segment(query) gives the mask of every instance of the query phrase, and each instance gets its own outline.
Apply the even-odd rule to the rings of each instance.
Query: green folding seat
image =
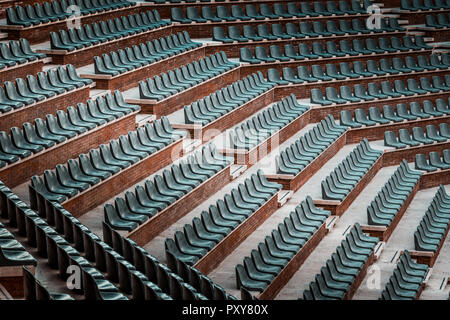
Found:
[[[320,35],[311,30],[311,28],[310,24],[304,21],[300,21],[302,22],[299,22],[299,27],[300,33],[304,35],[304,36],[311,37],[316,37]]]
[[[216,13],[217,17],[223,20],[228,21],[236,21],[237,19],[229,14],[229,13],[226,7],[224,6],[217,6],[216,9]]]
[[[369,95],[374,97],[378,99],[387,99],[388,97],[388,96],[380,92],[380,91],[377,84],[372,82],[370,83],[368,83],[367,87],[368,93]]]
[[[433,125],[427,125],[425,129],[427,138],[438,142],[445,142],[448,138],[444,136],[439,135],[439,134],[435,126]]]
[[[319,80],[316,78],[311,76],[310,73],[306,67],[307,66],[298,66],[297,69],[297,77],[302,80],[309,82],[316,82]]]
[[[404,148],[407,146],[403,143],[398,142],[398,141],[393,131],[385,131],[384,136],[384,145],[387,146],[393,147],[397,149]]]

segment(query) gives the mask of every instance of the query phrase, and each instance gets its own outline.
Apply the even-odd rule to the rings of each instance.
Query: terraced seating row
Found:
[[[450,168],[450,149],[444,149],[442,153],[442,159],[439,152],[433,151],[428,154],[428,162],[426,157],[423,153],[419,153],[415,154],[415,170],[422,170],[428,172],[433,172],[439,169],[444,170]]]
[[[417,102],[411,102],[408,107],[405,103],[400,103],[395,106],[395,110],[391,105],[383,105],[381,114],[379,109],[375,107],[370,107],[367,113],[362,109],[359,108],[354,110],[353,114],[347,110],[342,110],[340,113],[340,124],[346,126],[353,128],[359,128],[363,126],[374,126],[378,124],[385,124],[416,120],[419,119],[428,119],[431,117],[438,117],[450,114],[449,102],[442,99],[435,99],[435,105],[429,100],[422,101],[422,105]]]
[[[36,266],[37,262],[35,258],[29,253],[26,250],[15,238],[13,234],[8,231],[4,226],[4,225],[0,223],[0,267],[30,265]],[[1,184],[0,188],[0,192],[4,192],[3,187],[5,186]]]
[[[26,27],[67,19],[73,15],[70,11],[70,6],[74,5],[80,9],[80,13],[83,15],[99,12],[108,11],[131,6],[136,4],[133,2],[118,0],[54,0],[50,2],[45,2],[41,5],[40,3],[35,3],[33,6],[29,5],[12,7],[6,8],[7,25],[20,25]]]
[[[239,64],[229,61],[223,51],[222,52],[211,55],[183,66],[154,77],[146,79],[145,81],[139,81],[139,94],[141,99],[149,99],[159,101],[169,97],[186,89],[197,85],[230,70],[237,68]]]
[[[334,104],[344,104],[352,102],[371,101],[382,99],[396,98],[404,96],[424,95],[431,93],[436,93],[442,91],[450,91],[450,75],[445,74],[444,79],[438,76],[432,76],[430,84],[430,78],[424,77],[420,77],[420,87],[415,79],[407,79],[405,88],[405,82],[401,80],[394,80],[394,87],[391,86],[391,82],[387,81],[383,81],[381,84],[381,91],[377,84],[373,82],[369,82],[367,85],[367,92],[363,85],[359,84],[354,85],[353,94],[348,86],[341,86],[339,89],[340,93],[339,95],[334,87],[325,87],[325,98],[323,95],[321,89],[315,88],[310,90],[311,103],[326,106]]]
[[[258,249],[253,249],[250,256],[246,256],[243,260],[243,264],[236,265],[236,285],[238,289],[244,288],[250,291],[256,291],[263,292],[272,281],[303,247],[304,245],[322,225],[326,219],[330,216],[330,212],[316,207],[309,196],[297,206],[283,222],[278,224],[277,229],[273,229],[270,236],[266,236],[264,242],[259,242]]]
[[[27,244],[31,247],[37,249],[36,254],[43,258],[47,258],[47,262],[50,268],[58,271],[58,275],[62,280],[66,280],[68,276],[67,269],[68,265],[80,266],[82,284],[79,292],[84,295],[85,299],[92,300],[96,299],[111,300],[128,300],[125,296],[119,292],[117,288],[110,282],[85,258],[51,227],[35,212],[6,187],[3,187],[0,193],[1,197],[2,217],[7,218],[11,228],[16,228],[19,235],[26,238]],[[8,206],[5,205],[6,201],[9,202]]]
[[[391,43],[387,42],[385,38],[379,38],[378,43],[373,39],[369,38],[365,40],[365,44],[359,39],[353,39],[351,47],[347,40],[339,40],[339,50],[334,41],[327,41],[324,46],[319,42],[312,42],[311,50],[306,43],[300,43],[297,49],[291,44],[284,44],[284,51],[277,45],[270,45],[268,53],[263,46],[256,46],[254,49],[254,54],[246,47],[239,48],[240,61],[253,64],[264,63],[274,63],[278,61],[285,62],[293,60],[299,61],[307,59],[332,58],[337,57],[377,54],[399,51],[401,43],[398,38],[394,37],[390,39]],[[403,66],[402,69],[406,70],[411,69],[408,72],[424,70],[433,70],[439,67],[448,66],[449,62],[448,54],[443,52],[442,57],[443,62],[441,63],[436,55],[431,55],[429,62],[424,55],[419,55],[416,62],[413,57],[405,57],[405,63],[407,67]],[[408,47],[414,50],[420,50],[423,48],[413,44],[409,35],[402,38],[404,43],[408,43]],[[383,58],[383,65],[389,70],[391,70],[390,63],[388,59]],[[356,77],[355,73],[346,70],[350,77]],[[340,62],[344,64],[348,65],[348,62]]]
[[[423,288],[423,283],[426,277],[428,270],[428,265],[416,263],[411,259],[411,257],[406,249],[401,256],[396,268],[393,272],[382,293],[380,300],[413,300],[418,298]]]
[[[274,84],[267,82],[260,71],[233,83],[207,96],[184,107],[184,113],[185,123],[190,124],[198,124],[205,125],[241,106],[252,99],[266,92],[274,87]]]
[[[35,52],[31,48],[28,41],[24,37],[18,40],[20,41],[15,41],[11,40],[7,43],[0,43],[0,70],[9,67],[24,64],[28,62],[34,61],[45,58],[47,56],[44,54]]]
[[[46,115],[45,120],[40,118],[35,119],[34,125],[28,122],[23,124],[22,130],[17,127],[11,127],[9,136],[5,131],[0,131],[0,167],[13,163],[49,148],[66,141],[106,123],[122,117],[135,111],[139,110],[139,107],[125,103],[120,92],[116,91],[114,94],[108,93],[104,97],[100,97],[95,100],[88,100],[86,105],[82,103],[78,103],[76,108],[72,106],[68,108],[66,112],[62,110],[58,110],[55,116],[51,114]]]
[[[421,172],[410,169],[407,163],[402,161],[398,168],[371,202],[367,209],[367,216],[369,225],[386,226],[388,228],[395,218],[402,210],[406,201],[410,196],[411,193],[418,182],[422,174]]]
[[[52,50],[65,50],[70,52],[75,50],[84,48],[129,36],[141,33],[172,24],[171,22],[161,19],[156,10],[151,11],[149,10],[138,14],[123,16],[119,18],[109,19],[105,21],[101,21],[90,24],[85,24],[80,28],[76,28],[65,30],[59,30],[59,32],[50,32],[50,45]]]
[[[423,0],[425,1],[417,0],[401,0],[400,3],[400,9],[404,10],[413,11],[419,11],[438,10],[442,8],[445,9],[450,9],[450,1],[448,0]]]
[[[392,22],[392,26],[385,25],[384,28],[374,29],[367,29],[365,20],[353,19],[351,23],[347,20],[339,20],[339,28],[335,21],[328,21],[325,25],[319,21],[315,21],[311,23],[303,21],[297,24],[293,23],[287,23],[284,30],[280,23],[271,24],[271,33],[267,24],[260,24],[256,26],[256,30],[252,25],[243,25],[242,30],[237,26],[228,26],[226,30],[222,27],[217,26],[213,27],[213,31],[212,40],[224,43],[257,41],[285,39],[300,39],[308,37],[330,37],[338,35],[344,35],[371,34],[397,31],[405,31],[396,22]]]
[[[50,293],[47,288],[43,285],[41,281],[38,280],[32,272],[25,267],[23,267],[24,285],[24,299],[28,301],[38,301],[61,300],[74,300],[70,295],[57,293]]]
[[[312,129],[307,132],[293,143],[282,151],[275,157],[276,171],[279,174],[296,175],[304,168],[315,159],[330,145],[335,141],[346,131],[345,127],[337,125],[333,117],[330,115],[321,121]]]
[[[105,53],[100,56],[94,56],[94,72],[97,74],[104,74],[113,76],[142,67],[161,60],[201,46],[200,43],[191,41],[187,32],[183,32],[162,38],[157,39],[129,47],[108,53]]]
[[[216,13],[213,12],[212,7],[205,5],[201,6],[201,16],[195,7],[187,7],[184,13],[181,7],[171,7],[171,20],[185,24],[190,23],[197,23],[231,21],[242,21],[272,19],[300,17],[312,17],[350,14],[354,15],[367,13],[365,9],[361,7],[359,2],[353,0],[350,2],[343,0],[338,3],[331,1],[327,1],[325,8],[322,2],[312,2],[312,8],[308,2],[299,3],[299,6],[293,2],[288,3],[286,7],[281,3],[273,3],[273,11],[268,4],[259,4],[259,11],[255,4],[245,4],[245,14],[242,5],[231,5],[230,11],[224,6],[216,6]]]
[[[88,79],[83,79],[79,77],[73,65],[61,66],[55,69],[51,69],[46,72],[38,72],[36,77],[32,75],[27,76],[26,81],[21,78],[16,78],[15,85],[9,81],[4,82],[4,89],[0,86],[0,111],[4,113],[43,101],[48,98],[59,95],[72,90],[92,84],[92,80]]]
[[[229,131],[230,143],[231,148],[236,149],[243,149],[248,150],[262,142],[271,136],[280,129],[290,124],[294,120],[309,109],[309,106],[299,104],[296,99],[295,95],[291,95],[278,102],[273,106],[266,109],[262,112],[243,123],[239,127]]]
[[[429,251],[437,253],[446,237],[450,223],[450,196],[446,194],[444,187],[441,184],[427,210],[414,233],[414,237],[415,249],[419,251]],[[447,168],[450,167],[448,164]]]
[[[426,18],[425,24],[427,27],[431,27],[439,29],[448,28],[450,27],[450,24],[449,19],[450,15],[441,13],[436,15],[426,15],[425,20]]]
[[[336,250],[326,262],[326,265],[321,268],[321,273],[316,275],[314,280],[309,284],[309,290],[303,291],[303,300],[336,300],[349,299],[356,279],[366,266],[372,262],[375,245],[379,242],[377,238],[369,236],[363,233],[357,222],[350,230],[346,237],[336,249]]]
[[[141,186],[137,186],[133,192],[129,191],[125,192],[125,198],[117,197],[114,201],[114,205],[108,203],[104,205],[104,215],[106,223],[115,229],[130,231],[137,228],[141,224],[178,200],[183,197],[208,179],[231,163],[230,159],[219,155],[213,146],[209,145],[203,152],[198,152],[194,155],[189,157],[186,161],[181,160],[179,164],[170,166],[170,169],[166,169],[159,175],[153,176],[153,182],[149,180],[145,180],[145,187]]]
[[[120,173],[120,171],[138,162],[182,137],[179,132],[174,131],[171,127],[167,119],[163,118],[145,126],[145,130],[136,131],[132,131],[125,135],[120,136],[118,140],[111,140],[108,145],[104,144],[97,149],[91,149],[88,154],[83,154],[79,155],[78,160],[70,159],[66,165],[56,165],[56,171],[44,170],[44,179],[38,176],[33,176],[31,180],[31,185],[39,192],[52,201],[60,203],[75,196],[80,192],[84,191],[103,180]]]
[[[354,189],[357,184],[364,176],[383,153],[382,151],[372,149],[366,139],[364,139],[325,179],[321,182],[322,198],[326,200],[334,200],[343,201],[348,194]]]
[[[91,24],[84,24],[83,27],[65,30],[59,30],[59,32],[50,32],[50,48],[53,50],[65,50],[70,52],[75,50],[89,47],[97,44],[106,42],[132,35],[137,34],[165,26],[171,23],[161,19],[156,10],[150,11],[151,10],[128,16],[121,16],[120,18],[110,19],[103,21],[95,22]]]
[[[425,135],[421,127],[413,127],[411,135],[407,129],[400,129],[398,132],[398,139],[393,131],[385,131],[384,136],[384,145],[398,149],[400,149],[412,146],[418,146],[422,144],[431,144],[437,142],[444,142],[450,139],[450,133],[449,129],[448,124],[442,122],[439,126],[439,133],[435,125],[427,125],[425,128]]]
[[[309,72],[306,66],[298,66],[296,75],[294,70],[289,67],[282,68],[282,78],[276,68],[268,68],[267,73],[268,81],[274,82],[280,85],[286,85],[292,82],[296,84],[306,82],[311,83],[321,81],[330,81],[352,79],[364,77],[395,76],[399,74],[411,73],[414,71],[423,72],[426,68],[418,67],[416,61],[411,57],[405,57],[405,64],[401,58],[396,57],[392,59],[392,63],[387,59],[380,59],[378,63],[374,60],[366,60],[366,66],[360,61],[354,61],[351,68],[347,62],[340,62],[338,71],[337,65],[329,63],[323,67],[319,65],[313,64],[310,68],[311,72]],[[265,58],[270,59],[267,55],[264,57],[262,53],[260,58]],[[429,64],[428,65],[430,68],[435,67]],[[440,67],[444,65],[439,63]]]
[[[202,211],[201,218],[195,217],[191,224],[184,224],[183,231],[176,231],[174,235],[174,239],[168,237],[165,242],[165,250],[171,254],[177,259],[182,261],[190,265],[194,265],[199,259],[203,257],[219,243],[223,239],[261,207],[281,189],[281,185],[267,181],[261,170],[258,173],[253,175],[235,188],[230,193],[225,195],[223,199],[217,201],[216,204],[209,207],[209,211]]]

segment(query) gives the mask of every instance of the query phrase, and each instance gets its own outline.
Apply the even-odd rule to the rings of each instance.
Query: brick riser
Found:
[[[75,158],[80,154],[88,152],[91,149],[97,147],[101,144],[113,139],[117,139],[121,134],[126,134],[130,131],[135,129],[135,119],[137,112],[113,121],[77,136],[67,140],[48,149],[45,149],[38,153],[0,169],[0,180],[4,182],[8,187],[13,188],[29,180],[33,175],[42,173],[45,169],[54,168],[57,164],[66,162],[68,159]]]
[[[27,75],[35,75],[42,70],[44,64],[42,59],[38,59],[37,61],[27,62],[27,63],[5,68],[0,71],[0,82],[3,87],[3,82],[10,81],[15,81],[15,79],[20,78],[25,79]]]
[[[34,123],[35,118],[41,118],[45,119],[46,114],[56,114],[56,110],[64,110],[69,106],[74,106],[79,102],[85,103],[89,98],[90,86],[84,86],[62,94],[44,100],[15,110],[14,109],[6,113],[2,113],[0,117],[0,129],[8,132],[10,128],[15,126],[22,127],[23,123],[27,122]]]

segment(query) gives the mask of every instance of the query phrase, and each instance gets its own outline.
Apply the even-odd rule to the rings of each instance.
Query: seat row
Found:
[[[9,134],[3,131],[0,132],[0,167],[16,162],[57,144],[62,143],[69,139],[86,132],[106,123],[122,117],[135,111],[140,110],[138,106],[126,104],[120,92],[116,91],[114,94],[108,93],[104,97],[100,97],[95,100],[89,100],[86,105],[82,103],[78,103],[76,108],[70,106],[66,112],[62,110],[58,110],[55,116],[51,114],[46,115],[45,120],[40,118],[36,118],[33,125],[28,122],[24,123],[22,129],[16,127],[12,127]]]
[[[307,59],[330,58],[343,57],[349,55],[365,55],[385,53],[386,49],[380,49],[380,46],[372,39],[366,39],[365,44],[359,39],[353,39],[351,47],[346,39],[339,42],[339,50],[334,41],[327,41],[324,46],[319,42],[313,42],[310,49],[308,45],[303,43],[299,44],[297,49],[291,44],[284,44],[284,51],[279,45],[270,45],[267,52],[266,47],[258,46],[254,47],[254,55],[248,47],[243,47],[239,49],[239,53],[240,61],[252,64],[265,63],[285,62],[294,60],[299,61]],[[440,61],[438,56],[434,54],[430,55],[430,62],[424,55],[418,55],[417,60],[413,57],[409,56],[405,57],[405,65],[401,64],[401,72],[406,72],[430,70],[447,67],[449,63],[449,57],[447,53],[443,53]],[[399,70],[393,70],[390,66],[390,61],[383,57],[379,62],[383,61],[383,67],[395,73],[399,73]],[[349,76],[353,78],[361,76],[357,73],[351,72],[347,62],[342,62],[339,64],[348,66],[344,71]],[[422,49],[412,43],[410,36],[404,36],[403,42],[408,43],[408,48],[413,48],[418,50]],[[402,48],[398,38],[392,37],[390,47],[393,48]],[[386,39],[380,37],[379,42]],[[383,74],[379,70],[374,73]],[[392,58],[395,61],[401,58]],[[360,60],[355,62],[361,64]]]
[[[145,66],[158,61],[193,49],[202,45],[192,41],[186,31],[175,34],[136,45],[108,53],[103,53],[102,56],[94,56],[94,72],[97,74],[104,74],[113,76]]]
[[[294,94],[291,95],[283,99],[272,106],[265,109],[257,115],[248,120],[233,130],[229,130],[230,146],[234,149],[243,149],[248,150],[252,148],[265,140],[282,128],[288,125],[303,113],[309,109],[309,106],[299,104]]]
[[[439,169],[444,170],[450,168],[450,149],[444,149],[442,152],[442,159],[438,152],[434,151],[429,153],[428,158],[429,160],[427,161],[426,155],[419,153],[415,155],[415,169],[424,171],[429,172],[433,172]]]
[[[131,131],[126,135],[122,135],[116,140],[112,140],[107,144],[103,144],[97,149],[90,149],[89,154],[80,154],[77,160],[73,159],[68,160],[67,165],[58,164],[55,171],[47,170],[44,171],[44,179],[36,175],[32,177],[31,184],[34,188],[50,200],[60,203],[72,197],[105,179],[117,174],[122,170],[136,163],[168,145],[181,138],[181,135],[173,130],[166,117],[151,124],[147,123],[144,130],[140,131]]]
[[[384,145],[398,149],[402,149],[402,148],[418,146],[422,144],[431,144],[437,142],[446,142],[450,137],[450,132],[448,124],[442,122],[439,126],[439,133],[435,125],[427,125],[425,128],[425,135],[422,127],[413,127],[411,132],[413,133],[411,135],[407,129],[399,129],[398,134],[398,139],[393,131],[385,131],[384,136]]]
[[[441,184],[432,201],[414,233],[414,237],[415,249],[419,251],[430,251],[436,253],[444,239],[450,224],[450,197],[446,192],[444,187]]]
[[[339,28],[335,21],[328,21],[325,25],[320,21],[315,21],[311,23],[303,21],[297,24],[293,23],[287,23],[284,30],[280,23],[271,24],[271,33],[267,24],[260,24],[256,26],[256,30],[252,25],[243,25],[242,30],[237,26],[227,26],[227,33],[223,27],[213,27],[213,31],[212,40],[224,43],[256,41],[286,39],[300,39],[308,37],[327,37],[349,35],[379,33],[397,31],[403,31],[402,27],[398,26],[396,20],[389,20],[393,26],[384,24],[383,28],[375,29],[368,29],[363,21],[359,19],[353,19],[351,23],[347,20],[339,20]]]
[[[17,78],[14,83],[10,81],[4,82],[4,89],[0,86],[0,112],[4,113],[24,107],[64,93],[72,90],[86,86],[91,84],[93,80],[80,78],[77,73],[76,69],[71,65],[67,65],[51,69],[46,72],[38,72],[36,76],[28,75],[25,80],[21,78]]]
[[[374,249],[378,242],[378,238],[374,237],[368,236],[362,232],[360,225],[357,222],[350,230],[336,250],[326,262],[326,265],[321,268],[321,272],[317,274],[314,279],[309,285],[309,289],[303,292],[303,300],[342,300],[345,296],[351,292],[349,290],[371,255],[373,254]]]
[[[215,53],[177,68],[145,80],[139,81],[139,95],[141,99],[150,99],[159,101],[197,85],[230,70],[237,68],[239,64],[229,61],[222,50],[220,53]]]
[[[414,58],[407,56],[404,63],[402,59],[398,57],[392,58],[392,67],[390,61],[386,58],[380,59],[378,63],[374,60],[366,60],[366,66],[360,61],[354,61],[351,68],[348,62],[340,62],[338,71],[337,65],[331,63],[327,64],[323,67],[319,65],[313,64],[310,68],[311,72],[309,72],[306,66],[298,66],[296,75],[294,70],[289,67],[283,67],[281,77],[276,68],[269,68],[267,72],[268,81],[274,82],[280,85],[286,85],[290,83],[300,84],[306,82],[311,83],[321,81],[345,80],[349,78],[354,79],[364,77],[393,76],[402,73],[411,73],[414,71],[423,71],[427,69],[418,66]],[[427,64],[426,66],[438,68],[439,65],[443,70],[449,66],[442,64],[436,56],[430,58],[434,65]],[[425,58],[422,62],[427,62]],[[267,56],[264,57],[269,59]]]
[[[420,264],[413,261],[412,260],[407,250],[405,250],[401,256],[396,268],[395,268],[384,289],[382,292],[380,300],[412,300],[416,299],[420,288],[427,275],[428,270],[428,266],[424,264]]]
[[[229,21],[240,21],[261,20],[268,19],[312,17],[350,14],[354,15],[367,13],[358,1],[351,0],[351,4],[344,0],[340,0],[338,4],[334,1],[327,1],[324,8],[323,3],[316,1],[312,3],[313,7],[311,8],[310,3],[306,2],[295,3],[290,1],[285,7],[282,3],[273,3],[273,11],[268,4],[263,3],[259,5],[259,11],[254,4],[245,4],[245,14],[242,5],[231,5],[229,12],[226,6],[216,6],[216,12],[214,13],[212,7],[205,5],[201,6],[201,16],[196,7],[186,7],[185,14],[180,6],[171,8],[171,20],[185,24],[192,23],[218,22]]]
[[[65,50],[70,52],[75,50],[90,47],[102,43],[141,33],[165,26],[170,25],[171,21],[162,20],[156,10],[151,11],[150,10],[138,14],[123,16],[119,18],[109,19],[105,21],[101,21],[90,24],[84,24],[79,28],[74,28],[66,30],[59,30],[59,32],[50,32],[50,45],[52,50]]]
[[[440,29],[445,28],[449,28],[450,24],[449,20],[450,16],[449,14],[443,14],[441,13],[436,16],[432,15],[426,15],[425,20],[426,18],[425,24],[426,26],[435,28]]]
[[[27,265],[31,265],[36,266],[37,262],[35,258],[23,247],[21,243],[16,240],[13,234],[8,231],[2,223],[0,223],[0,266],[2,267]],[[3,192],[4,185],[0,185],[0,192]]]
[[[382,114],[377,107],[370,107],[367,113],[362,109],[359,108],[354,110],[353,114],[348,110],[342,110],[340,113],[340,124],[346,126],[353,128],[359,128],[363,126],[373,126],[379,124],[387,124],[395,122],[411,121],[421,119],[428,119],[431,117],[438,117],[450,114],[449,102],[442,99],[436,99],[434,107],[433,103],[429,100],[425,100],[422,102],[422,106],[417,102],[411,102],[408,108],[406,104],[402,103],[396,105],[395,109],[389,105],[384,105],[382,108]]]
[[[46,55],[41,53],[34,52],[31,48],[29,42],[25,38],[21,38],[17,41],[10,40],[8,43],[0,43],[0,70],[8,67],[25,64],[25,63],[38,60],[46,57]]]
[[[194,102],[187,106],[184,106],[184,113],[185,123],[190,124],[200,124],[204,126],[237,108],[273,88],[274,84],[266,81],[260,71],[248,76],[216,91],[205,97]]]
[[[404,204],[406,200],[410,195],[413,189],[418,182],[422,174],[421,172],[410,169],[409,165],[403,160],[400,165],[371,202],[367,209],[368,224],[388,227],[394,219]]]
[[[424,1],[418,0],[401,0],[400,3],[400,9],[404,10],[413,11],[424,11],[433,10],[446,9],[450,9],[450,1],[448,0],[422,0]]]
[[[328,115],[325,119],[321,120],[314,128],[310,130],[282,151],[275,157],[276,173],[279,174],[296,175],[314,160],[329,146],[335,141],[346,131],[345,127],[336,124],[332,115]]]
[[[133,192],[127,191],[124,198],[118,197],[114,199],[114,205],[108,203],[104,205],[104,215],[106,223],[115,229],[131,231],[147,220],[174,203],[196,188],[202,183],[217,173],[231,163],[231,160],[218,154],[217,150],[210,144],[194,155],[188,157],[187,161],[182,160],[177,164],[172,165],[170,168],[166,169],[160,174],[153,177],[153,182],[149,180],[145,181],[144,186],[137,186]]]
[[[334,87],[325,87],[325,98],[320,89],[316,88],[310,90],[311,103],[318,104],[324,106],[335,104],[344,104],[353,102],[370,101],[374,101],[378,99],[386,99],[417,95],[423,95],[431,93],[436,93],[442,91],[450,91],[450,75],[445,75],[444,78],[445,84],[440,76],[432,76],[432,82],[431,84],[428,77],[420,77],[419,81],[420,87],[415,79],[407,79],[405,88],[405,82],[401,80],[394,80],[394,88],[392,88],[390,81],[383,81],[381,84],[381,91],[377,84],[373,82],[369,82],[367,85],[367,92],[363,85],[359,84],[354,85],[353,94],[348,86],[341,86],[339,89],[340,93],[339,95]]]
[[[62,237],[43,219],[9,189],[4,186],[0,192],[0,199],[2,211],[2,217],[7,219],[11,228],[16,228],[18,235],[27,238],[25,240],[30,247],[37,249],[36,254],[41,257],[47,259],[47,263],[50,268],[59,271],[58,274],[62,280],[66,280],[68,276],[67,269],[71,264],[80,268],[82,281],[79,293],[84,295],[85,298],[90,300],[97,299],[102,295],[104,299],[111,300],[127,300],[127,298],[92,265],[85,257],[81,256],[79,251],[75,249]]]
[[[73,15],[71,11],[72,6],[76,6],[82,15],[118,9],[135,5],[135,3],[124,0],[53,0],[50,2],[36,3],[33,5],[18,6],[6,8],[7,25],[20,25],[26,27],[67,19]]]
[[[250,291],[257,291],[262,292],[302,248],[305,244],[321,226],[330,215],[330,212],[316,207],[313,203],[311,197],[307,196],[306,200],[302,201],[290,214],[282,223],[279,223],[277,229],[273,229],[270,236],[266,236],[264,242],[261,242],[257,245],[259,250],[253,249],[250,256],[244,257],[243,264],[236,265],[236,281],[237,289],[245,288]]]
[[[371,148],[366,138],[364,138],[362,142],[355,148],[351,152],[321,183],[322,198],[326,200],[332,200],[343,201],[347,195],[351,192],[382,154],[383,152],[379,150],[375,150]]]
[[[190,265],[193,265],[224,238],[262,206],[282,188],[280,184],[269,182],[260,169],[257,174],[254,174],[236,187],[222,199],[218,200],[215,205],[211,205],[208,211],[202,211],[200,217],[195,217],[191,224],[185,224],[182,231],[176,231],[174,235],[174,239],[168,237],[165,241],[165,250],[171,253],[176,259],[181,260]]]

